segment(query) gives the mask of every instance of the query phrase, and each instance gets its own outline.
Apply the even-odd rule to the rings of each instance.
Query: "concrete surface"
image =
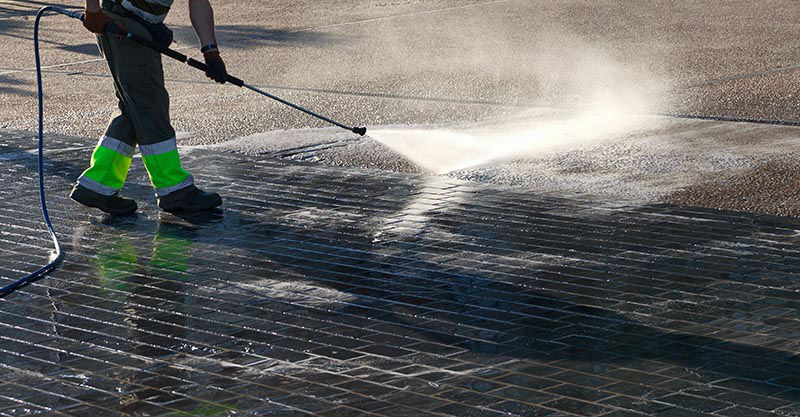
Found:
[[[798,105],[792,92],[798,78],[796,69],[759,76],[759,72],[800,64],[800,54],[794,46],[799,24],[793,17],[794,3],[787,1],[616,2],[472,1],[404,1],[400,2],[298,1],[288,7],[282,2],[236,0],[215,5],[222,46],[232,72],[334,117],[368,125],[459,121],[503,111],[503,106],[457,103],[463,101],[517,104],[564,102],[579,98],[582,91],[563,91],[531,68],[546,64],[537,61],[543,51],[569,54],[571,46],[606,51],[607,58],[629,69],[643,68],[659,77],[650,87],[673,88],[670,111],[799,120]],[[113,103],[106,68],[98,59],[91,35],[69,18],[48,18],[44,24],[45,60],[54,72],[46,77],[50,99],[48,109],[53,131],[97,137]],[[213,142],[276,129],[314,126],[313,121],[250,93],[204,83],[204,78],[193,70],[168,61],[167,68],[174,105],[173,111],[179,130],[195,132],[199,140]],[[2,2],[0,43],[6,54],[2,68],[1,127],[28,129],[34,127],[32,93],[31,10],[41,3],[15,0]],[[196,41],[188,25],[185,2],[178,2],[168,21],[177,31],[177,46],[193,53]],[[407,99],[366,97],[361,94],[403,96]],[[733,81],[714,81],[742,74],[753,76]],[[431,102],[424,99],[452,99],[452,103]],[[73,7],[81,1],[60,2]]]
[[[613,91],[632,89],[643,96],[651,111],[794,121],[800,120],[800,107],[796,94],[800,71],[800,53],[795,46],[800,23],[794,18],[795,4],[789,1],[622,2],[618,1],[411,1],[389,2],[349,1],[300,1],[291,3],[235,0],[215,4],[220,42],[231,72],[288,99],[348,123],[362,125],[443,125],[513,117],[534,106],[570,107],[587,102],[598,87]],[[760,188],[752,188],[743,199],[762,203],[736,205],[742,196],[710,194],[708,190],[722,187],[721,181],[769,166],[754,154],[771,152],[796,137],[796,131],[734,125],[714,130],[701,123],[675,121],[646,140],[666,139],[681,156],[662,154],[653,149],[637,149],[643,139],[609,148],[564,148],[564,154],[486,166],[457,177],[577,192],[592,190],[621,198],[641,198],[777,214],[796,214],[778,206],[787,199],[763,194]],[[174,122],[184,145],[206,145],[285,130],[324,127],[320,122],[245,90],[214,85],[193,69],[165,60]],[[48,131],[87,137],[98,137],[113,106],[110,78],[90,36],[75,21],[62,17],[48,17],[43,24],[47,125]],[[32,13],[42,2],[14,0],[0,4],[0,42],[5,54],[0,70],[0,127],[27,130],[35,128],[33,65],[31,45]],[[324,145],[339,140],[308,129],[310,136],[294,134],[298,147],[316,145],[320,152],[303,151],[303,157],[335,165],[412,171],[417,169],[401,156],[369,143],[348,143],[328,150]],[[178,2],[168,21],[176,32],[176,48],[197,54],[184,2]],[[687,128],[698,127],[691,142],[698,150],[717,149],[740,162],[720,168],[719,152],[684,152],[676,147],[686,143]],[[734,151],[721,149],[739,129],[751,138],[750,147],[736,146]],[[607,159],[588,161],[575,155],[598,151]],[[72,9],[82,3],[78,0],[59,3]],[[764,171],[753,175],[770,178],[778,174]],[[687,186],[687,194],[669,195]],[[664,170],[677,163],[672,173]],[[613,166],[621,172],[606,172]],[[575,169],[585,173],[576,178]]]

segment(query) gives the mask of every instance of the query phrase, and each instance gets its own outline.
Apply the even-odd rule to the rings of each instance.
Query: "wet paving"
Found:
[[[220,191],[225,200],[223,212],[183,218],[159,212],[140,161],[135,159],[125,192],[141,202],[137,217],[111,218],[77,206],[66,196],[90,154],[86,139],[54,136],[47,138],[46,172],[51,215],[66,251],[66,262],[52,274],[0,300],[0,416],[43,415],[220,416],[224,415],[317,416],[737,416],[800,415],[800,220],[661,204],[639,204],[582,194],[550,193],[424,175],[338,167],[203,149],[184,149],[184,161],[202,187]],[[51,244],[41,222],[37,204],[33,134],[0,130],[0,223],[0,285],[46,263]]]
[[[625,128],[595,121],[583,126],[572,112],[555,109],[540,109],[512,122],[504,118],[424,128],[412,125],[372,126],[364,139],[338,128],[284,130],[251,135],[215,145],[209,148],[253,155],[277,157],[343,167],[376,169],[417,174],[426,172],[426,163],[450,178],[486,183],[493,183],[563,194],[587,193],[607,199],[619,199],[644,204],[656,202],[782,216],[800,217],[800,127],[713,120],[697,120],[673,117],[631,116]],[[546,132],[559,126],[563,135]],[[503,135],[517,135],[517,141],[510,141]],[[392,134],[386,138],[386,129]]]

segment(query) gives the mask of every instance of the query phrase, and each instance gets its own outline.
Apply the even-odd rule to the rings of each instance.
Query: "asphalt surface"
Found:
[[[235,0],[215,3],[219,40],[230,71],[253,84],[346,123],[366,126],[467,124],[495,118],[515,119],[519,113],[536,106],[567,108],[583,105],[601,91],[624,96],[631,91],[646,102],[641,111],[793,121],[800,121],[797,87],[800,75],[800,51],[795,46],[799,23],[795,17],[796,5],[790,1],[654,1],[638,2],[602,1],[404,1],[392,2],[324,1],[272,2]],[[207,145],[285,130],[325,127],[324,123],[248,91],[213,84],[192,69],[166,59],[165,66],[172,103],[172,114],[182,145]],[[97,138],[114,106],[112,84],[90,34],[66,17],[47,17],[43,25],[47,126],[50,132]],[[668,154],[643,149],[649,160],[630,159],[621,165],[614,150],[595,153],[608,156],[598,164],[632,173],[618,177],[627,182],[591,189],[597,192],[645,201],[664,198],[687,187],[692,197],[680,200],[687,204],[777,213],[770,196],[756,196],[764,204],[743,206],[730,197],[721,202],[701,191],[720,186],[716,181],[753,170],[766,180],[779,176],[760,160],[715,169],[717,156],[699,152],[684,157],[696,161],[658,179],[649,167],[672,164]],[[33,11],[44,3],[15,0],[0,4],[0,42],[6,58],[0,69],[0,128],[34,130],[35,118],[32,39]],[[506,161],[458,175],[464,178],[583,193],[586,184],[562,173],[570,168],[556,167],[542,172],[536,158],[511,164]],[[369,141],[303,155],[309,159],[330,164],[407,171],[417,168],[400,155]],[[762,128],[734,125],[716,130],[692,122],[672,124],[674,130],[655,128],[654,137],[680,144],[687,128],[699,127],[693,140],[702,149],[724,147],[733,132]],[[167,21],[176,33],[176,48],[198,55],[184,2],[178,2]],[[754,155],[780,144],[789,146],[784,153],[793,153],[795,130],[765,128],[744,153]],[[302,131],[293,135],[302,145],[331,143],[336,138]],[[570,152],[589,152],[582,146],[562,150],[563,156],[539,156],[553,161],[570,158]],[[76,9],[80,0],[60,3]],[[627,154],[637,143],[621,145]],[[648,177],[646,188],[635,178]]]
[[[727,82],[714,80],[800,64],[795,35],[800,27],[794,15],[796,5],[789,1],[750,1],[644,2],[443,1],[366,2],[347,1],[297,1],[287,8],[283,2],[234,1],[215,4],[220,40],[230,71],[255,84],[265,86],[298,102],[345,121],[371,125],[463,120],[509,111],[498,105],[458,104],[458,100],[512,104],[552,104],[581,98],[580,85],[572,86],[555,75],[561,64],[580,63],[588,51],[615,63],[627,71],[643,71],[657,79],[648,84],[654,92],[694,85],[701,86],[671,92],[669,111],[799,120],[800,114],[794,93],[798,72],[791,70]],[[54,72],[47,75],[49,129],[84,136],[98,136],[113,104],[107,70],[97,55],[92,37],[73,20],[63,17],[50,17],[43,23],[44,59]],[[208,83],[194,70],[168,61],[167,68],[176,126],[181,130],[195,133],[198,141],[214,142],[279,128],[312,127],[316,122],[250,93]],[[33,129],[32,10],[43,2],[4,1],[0,9],[0,40],[5,56],[0,82],[2,97],[0,127]],[[178,47],[194,53],[197,42],[189,26],[185,2],[178,2],[168,20],[177,33]],[[403,98],[368,97],[374,94],[407,97]],[[454,102],[430,102],[423,99],[449,99]],[[60,2],[74,8],[81,1]],[[562,60],[552,59],[555,54],[568,56]]]

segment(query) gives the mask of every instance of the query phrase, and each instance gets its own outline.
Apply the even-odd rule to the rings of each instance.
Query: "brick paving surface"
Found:
[[[431,177],[338,168],[195,149],[183,151],[185,163],[204,187],[221,191],[225,199],[223,214],[182,218],[158,212],[140,161],[136,159],[125,192],[141,201],[138,217],[110,218],[76,205],[66,198],[70,186],[89,158],[86,138],[48,137],[47,180],[52,215],[66,252],[66,261],[56,272],[0,300],[0,416],[73,415],[467,416],[800,416],[800,220],[663,205],[635,205],[585,196],[567,196]],[[45,263],[51,246],[38,212],[32,133],[0,131],[0,252],[0,285]]]

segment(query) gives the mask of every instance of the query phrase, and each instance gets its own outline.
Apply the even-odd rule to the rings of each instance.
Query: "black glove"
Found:
[[[218,50],[213,50],[204,52],[205,63],[209,66],[209,71],[205,73],[209,78],[219,83],[224,84],[227,80],[228,76],[225,64],[221,57]]]
[[[91,32],[97,34],[105,34],[106,26],[113,20],[101,10],[96,12],[90,12],[87,10],[85,10],[83,21],[84,27]]]

